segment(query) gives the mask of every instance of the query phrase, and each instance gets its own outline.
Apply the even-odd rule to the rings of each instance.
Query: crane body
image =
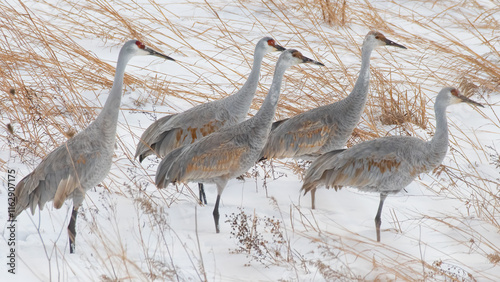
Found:
[[[126,42],[120,50],[112,88],[103,108],[97,118],[86,128],[48,154],[35,169],[18,183],[15,189],[16,204],[14,214],[15,218],[24,210],[29,207],[33,215],[37,206],[42,209],[48,201],[52,200],[55,208],[60,209],[66,199],[73,199],[73,207],[72,214],[68,228],[70,253],[74,253],[76,232],[75,226],[79,208],[85,197],[85,192],[100,183],[107,175],[111,167],[115,143],[116,130],[123,85],[123,79],[127,63],[133,57],[139,55],[151,55],[170,60],[173,59],[149,48],[139,41],[131,40]]]

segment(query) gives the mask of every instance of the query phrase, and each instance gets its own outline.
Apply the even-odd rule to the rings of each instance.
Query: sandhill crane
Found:
[[[73,208],[68,229],[70,253],[74,253],[76,232],[75,228],[78,210],[84,199],[86,191],[98,184],[106,177],[111,167],[116,135],[117,122],[121,100],[124,74],[127,63],[132,57],[140,55],[154,55],[169,60],[173,59],[149,48],[139,41],[131,40],[125,43],[121,49],[118,58],[113,85],[103,108],[99,115],[89,126],[47,155],[37,167],[17,184],[15,191],[16,202],[14,217],[18,216],[21,212],[29,207],[33,215],[37,204],[41,211],[46,202],[53,200],[53,204],[56,209],[60,208],[66,199],[73,198]]]
[[[283,76],[286,69],[291,66],[302,63],[313,63],[319,65],[324,65],[302,55],[298,50],[288,49],[281,54],[276,64],[273,80],[268,93],[261,107],[255,116],[239,124],[224,128],[203,138],[192,144],[184,146],[172,151],[162,160],[157,169],[155,181],[158,188],[164,188],[170,183],[197,181],[215,183],[217,187],[217,196],[213,214],[216,230],[219,234],[219,212],[218,208],[221,195],[229,179],[239,176],[255,164],[270,132],[273,117],[277,107]]]
[[[381,32],[371,31],[366,35],[362,46],[361,69],[358,78],[351,93],[343,100],[307,111],[288,119],[275,122],[267,143],[261,155],[261,159],[280,158],[298,158],[312,160],[324,153],[337,149],[343,148],[352,132],[358,123],[363,112],[367,99],[370,71],[370,56],[375,47],[388,45],[406,49],[407,48],[388,39]],[[315,209],[315,192],[314,189],[311,193],[312,208]]]
[[[163,157],[173,150],[181,146],[192,143],[198,139],[225,127],[240,123],[245,119],[257,89],[263,57],[268,53],[274,51],[282,51],[286,49],[281,46],[276,44],[274,39],[270,37],[264,37],[257,42],[255,49],[253,66],[247,81],[237,93],[222,99],[199,105],[179,114],[170,115],[160,118],[149,126],[142,135],[140,141],[137,146],[135,157],[139,157],[140,162],[149,155],[154,154],[160,157]],[[203,184],[199,182],[200,201],[206,203],[206,198],[204,195]]]
[[[361,143],[344,150],[338,150],[326,153],[314,160],[306,172],[302,189],[304,194],[315,189],[319,185],[324,185],[328,187],[333,187],[337,190],[343,186],[355,187],[362,191],[380,193],[380,201],[375,221],[377,241],[380,241],[381,213],[384,201],[388,194],[395,194],[411,183],[419,174],[429,172],[442,163],[448,148],[448,129],[446,115],[447,106],[458,103],[463,102],[483,107],[482,105],[460,94],[458,90],[450,87],[445,87],[437,95],[435,105],[436,130],[432,139],[426,142],[418,138],[406,136],[394,136],[379,138]]]

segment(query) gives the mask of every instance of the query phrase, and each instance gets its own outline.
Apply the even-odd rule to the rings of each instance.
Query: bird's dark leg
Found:
[[[199,189],[199,199],[201,203],[206,205],[207,203],[206,196],[204,191],[204,187],[203,183],[198,183]]]
[[[381,214],[384,202],[388,194],[382,193],[380,195],[380,200],[377,215],[376,213],[375,222],[376,228],[377,242],[380,242],[380,234],[381,218]]]
[[[219,210],[220,194],[218,194],[216,200],[215,206],[213,212],[214,222],[215,220],[216,233],[220,233],[219,218]]]
[[[74,205],[72,212],[70,221],[68,226],[69,244],[70,249],[70,253],[74,253],[75,246],[76,230],[76,221],[78,213],[78,208],[80,207],[75,207]]]
[[[312,188],[314,189],[311,189],[310,194],[311,192],[311,197],[312,209],[315,209],[315,196],[316,188]]]

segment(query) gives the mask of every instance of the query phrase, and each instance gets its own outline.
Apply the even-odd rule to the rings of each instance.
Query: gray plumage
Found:
[[[138,157],[140,162],[149,155],[156,154],[159,158],[163,157],[173,150],[181,146],[193,143],[198,139],[208,135],[220,129],[242,122],[246,117],[257,89],[263,57],[268,53],[274,51],[282,51],[286,49],[276,43],[272,37],[264,37],[258,41],[255,48],[253,65],[249,77],[241,89],[234,94],[225,98],[196,106],[184,112],[163,117],[154,122],[144,131],[136,148],[135,158]],[[202,182],[199,184],[199,197],[201,202],[206,204],[206,198]]]
[[[84,199],[86,191],[98,184],[105,178],[110,170],[115,143],[115,139],[119,109],[121,101],[124,74],[127,63],[133,56],[142,55],[152,55],[171,60],[174,60],[149,48],[137,40],[130,40],[124,44],[120,51],[117,64],[113,86],[102,110],[94,122],[82,131],[47,155],[35,169],[18,183],[15,190],[16,202],[14,217],[18,216],[21,212],[29,207],[33,215],[37,205],[42,210],[46,202],[53,200],[54,208],[59,209],[66,199],[73,199],[73,211],[68,231],[70,239],[70,252],[73,253],[77,211]]]
[[[261,107],[255,116],[239,124],[222,129],[203,138],[194,143],[179,148],[166,155],[159,165],[156,174],[155,182],[158,188],[164,188],[170,183],[197,181],[215,183],[217,187],[217,197],[213,213],[217,234],[219,230],[219,216],[218,207],[221,195],[229,179],[239,176],[255,164],[266,141],[271,128],[273,118],[277,105],[282,81],[285,70],[289,67],[301,63],[307,63],[322,64],[305,57],[298,51],[290,49],[283,52],[278,59],[275,69],[273,80],[268,93]]]
[[[412,182],[419,174],[429,172],[442,163],[448,148],[448,130],[446,116],[446,109],[448,105],[464,102],[480,106],[482,105],[469,99],[462,95],[455,88],[445,87],[438,93],[434,107],[436,119],[436,130],[432,139],[426,142],[418,138],[405,136],[394,136],[375,139],[355,145],[348,149],[329,152],[322,155],[314,161],[306,172],[302,189],[305,193],[315,190],[317,186],[322,185],[338,189],[344,186],[355,187],[362,191],[380,193],[380,203],[375,220],[376,224],[377,241],[380,241],[380,216],[384,201],[388,194],[397,193]]]
[[[252,69],[246,82],[239,91],[232,95],[222,99],[199,105],[179,114],[169,115],[161,118],[151,124],[143,133],[136,149],[135,158],[139,157],[140,162],[149,155],[155,154],[160,157],[163,157],[173,150],[181,146],[193,143],[197,139],[205,136],[225,127],[240,123],[245,119],[249,110],[252,101],[257,89],[263,57],[268,53],[272,51],[283,51],[284,48],[276,44],[274,40],[270,37],[264,37],[256,44]]]
[[[343,148],[352,132],[357,125],[363,112],[367,100],[369,85],[370,67],[369,69],[371,52],[377,47],[389,45],[407,49],[405,47],[387,39],[381,32],[371,31],[366,35],[362,46],[361,69],[358,78],[351,93],[343,100],[304,112],[286,120],[275,122],[267,143],[261,155],[261,159],[280,158],[299,158],[308,160],[312,160],[322,154],[333,150]],[[314,190],[311,194],[313,209],[314,207]]]

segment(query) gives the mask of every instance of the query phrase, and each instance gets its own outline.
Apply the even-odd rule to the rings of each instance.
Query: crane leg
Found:
[[[75,246],[76,232],[76,221],[78,213],[78,208],[80,207],[75,207],[74,205],[72,212],[70,221],[68,226],[69,244],[70,249],[70,253],[74,253]]]
[[[204,187],[203,183],[198,183],[199,189],[199,199],[201,203],[206,205],[207,203],[206,196],[204,191]]]
[[[310,194],[311,192],[311,201],[312,209],[315,209],[315,196],[316,188],[312,188],[314,189],[311,189]]]
[[[375,224],[376,228],[377,242],[380,242],[380,234],[381,218],[381,214],[384,202],[387,196],[387,194],[381,193],[380,196],[380,200],[379,204],[378,211],[375,218]]]
[[[217,197],[215,205],[213,212],[213,215],[216,229],[216,233],[220,233],[219,218],[219,210],[220,194],[218,194]]]

